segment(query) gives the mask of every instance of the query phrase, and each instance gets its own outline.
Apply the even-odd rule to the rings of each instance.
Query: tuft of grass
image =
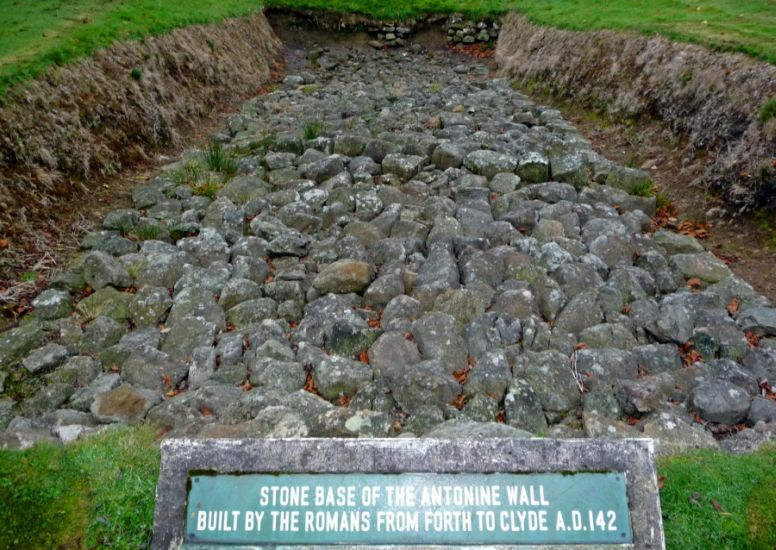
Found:
[[[655,189],[651,180],[645,179],[636,185],[630,190],[630,194],[633,195],[643,197],[651,197],[656,195]]]
[[[212,200],[213,200],[218,192],[222,186],[219,182],[213,181],[208,179],[200,183],[193,186],[193,194],[199,196],[203,196],[207,197]]]
[[[234,155],[224,149],[222,143],[216,140],[211,140],[205,153],[205,161],[208,168],[212,171],[223,173],[227,178],[232,178],[237,171],[238,165]]]
[[[776,117],[776,98],[772,98],[762,106],[760,110],[760,120],[765,124],[770,120]]]
[[[140,68],[136,67],[130,71],[130,75],[133,80],[137,81],[141,80],[142,76],[142,71]]]
[[[326,132],[326,127],[324,123],[317,121],[312,121],[304,124],[302,128],[303,138],[306,140],[311,140],[321,136]]]
[[[36,281],[38,276],[36,272],[32,271],[28,271],[23,273],[19,276],[19,280],[22,282],[34,282]]]
[[[718,548],[740,549],[747,548],[774,548],[776,544],[776,517],[774,505],[776,501],[776,485],[773,475],[776,464],[776,445],[771,444],[752,454],[740,455],[704,450],[680,456],[663,458],[658,461],[659,470],[664,479],[661,496],[667,547],[688,550]]]
[[[159,465],[157,430],[150,426],[111,429],[66,447],[44,444],[27,451],[0,451],[0,541],[0,548],[143,548],[148,546],[152,527],[155,489]]]
[[[185,162],[181,168],[170,170],[168,173],[173,182],[177,185],[190,185],[195,184],[200,180],[202,173],[202,167],[198,161],[194,160],[190,160]]]

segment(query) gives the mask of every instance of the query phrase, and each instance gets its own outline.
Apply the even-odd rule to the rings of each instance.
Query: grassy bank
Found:
[[[667,0],[635,1],[617,0],[601,3],[596,0],[465,0],[386,0],[378,3],[371,0],[267,0],[269,5],[302,8],[315,8],[361,13],[378,18],[405,18],[433,12],[463,12],[475,16],[495,16],[511,10],[523,12],[535,23],[579,30],[604,29],[629,29],[648,34],[657,32],[676,40],[700,43],[714,48],[745,52],[776,64],[776,11],[771,0],[743,0],[735,3],[728,0],[688,1]],[[259,0],[84,0],[38,0],[31,2],[20,0],[0,0],[0,94],[10,85],[37,75],[49,66],[72,61],[119,40],[137,39],[166,32],[174,28],[199,23],[207,23],[252,12],[261,6]]]
[[[251,13],[260,7],[258,0],[49,0],[0,0],[0,74],[0,93],[10,85],[37,75],[49,66],[67,63],[121,40],[141,39],[148,36],[163,34],[175,28],[195,24],[216,22],[225,18]]]
[[[157,429],[145,426],[137,428],[119,428],[65,447],[43,445],[24,452],[0,451],[0,548],[145,548],[151,535],[155,491],[159,462]],[[658,467],[664,483],[661,496],[668,549],[718,549],[773,548],[776,543],[776,518],[773,514],[773,504],[776,500],[776,483],[772,475],[776,468],[776,447],[742,456],[706,451],[661,460]]]

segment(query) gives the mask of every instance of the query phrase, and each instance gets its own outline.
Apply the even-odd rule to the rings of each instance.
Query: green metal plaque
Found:
[[[625,544],[633,542],[624,473],[521,474],[427,473],[386,474],[307,474],[194,475],[190,477],[185,526],[185,545],[191,547],[203,545],[269,545],[350,544],[373,545],[451,544]]]

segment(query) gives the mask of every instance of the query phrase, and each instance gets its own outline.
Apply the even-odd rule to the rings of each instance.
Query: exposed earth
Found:
[[[292,42],[282,86],[245,103],[207,149],[186,151],[149,183],[132,189],[130,206],[107,213],[99,229],[82,238],[83,252],[56,276],[18,327],[0,334],[0,425],[4,447],[25,447],[42,440],[70,441],[105,425],[152,421],[179,435],[210,437],[399,436],[622,437],[642,435],[657,438],[659,452],[670,453],[697,447],[749,448],[774,435],[776,404],[770,385],[776,378],[776,308],[692,236],[653,227],[656,203],[643,172],[607,161],[558,111],[534,103],[478,61],[418,44],[402,50],[375,50],[364,44],[298,49]]]

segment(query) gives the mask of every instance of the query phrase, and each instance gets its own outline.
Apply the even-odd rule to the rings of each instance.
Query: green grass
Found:
[[[149,426],[119,428],[75,443],[67,447],[42,445],[25,452],[0,450],[0,548],[145,548],[151,532],[159,459],[157,430]],[[658,460],[658,470],[664,481],[661,499],[668,550],[772,549],[776,543],[776,480],[776,446],[771,445],[754,454],[739,455],[710,451],[702,451]]]
[[[725,549],[773,549],[776,544],[776,447],[772,445],[758,453],[747,455],[734,455],[704,451],[677,457],[662,459],[659,463],[659,472],[665,477],[661,498],[668,547],[686,550]],[[718,511],[714,503],[721,507]]]
[[[155,488],[159,464],[159,453],[155,430],[148,426],[140,428],[118,428],[68,446],[42,445],[25,452],[0,451],[0,535],[0,548],[142,548],[147,546],[151,533]]]
[[[765,103],[762,107],[760,111],[760,118],[763,123],[766,123],[770,120],[776,117],[776,98],[772,98]]]
[[[193,0],[189,2],[179,1],[135,0],[0,0],[0,74],[0,92],[4,91],[9,85],[26,80],[52,65],[59,65],[81,57],[119,40],[138,39],[151,35],[159,35],[177,27],[216,21],[229,17],[248,14],[261,6],[256,0]],[[127,78],[136,78],[140,74],[128,71]]]
[[[211,140],[205,153],[205,162],[209,170],[223,173],[227,179],[233,177],[237,171],[238,165],[236,158],[231,152],[225,150],[221,142],[215,140]]]
[[[587,30],[608,28],[633,30],[645,34],[659,33],[676,40],[693,42],[724,50],[742,51],[776,64],[776,12],[772,0],[709,0],[704,2],[671,0],[612,0],[606,3],[595,0],[413,0],[385,0],[379,3],[372,0],[268,0],[268,5],[350,11],[385,19],[413,17],[428,12],[462,12],[474,16],[496,16],[511,10],[523,12],[535,23],[577,30]],[[89,54],[118,40],[137,39],[166,32],[174,28],[194,24],[215,22],[230,17],[248,14],[260,7],[260,0],[37,0],[0,0],[0,95],[12,84],[25,81],[52,65],[60,65]],[[141,73],[133,69],[126,74],[128,79],[141,79]]]

